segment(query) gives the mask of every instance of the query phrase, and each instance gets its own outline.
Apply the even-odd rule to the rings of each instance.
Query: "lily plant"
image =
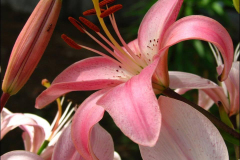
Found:
[[[186,103],[160,95],[158,99],[155,95],[164,94],[167,89],[188,88],[218,88],[218,86],[209,81],[198,76],[186,73],[172,72],[168,72],[168,48],[173,45],[182,41],[193,39],[198,39],[210,42],[218,48],[222,56],[224,63],[224,67],[219,77],[221,81],[226,80],[231,68],[233,57],[233,44],[230,36],[224,27],[216,21],[208,17],[196,15],[185,17],[176,21],[178,13],[181,7],[183,0],[159,0],[152,6],[143,19],[138,31],[138,38],[127,44],[123,39],[118,29],[114,14],[118,10],[122,8],[120,4],[109,7],[111,0],[105,0],[100,2],[97,0],[93,0],[94,9],[90,9],[82,14],[87,15],[95,13],[107,38],[102,35],[100,29],[94,24],[83,17],[79,17],[79,21],[71,17],[69,19],[72,24],[80,31],[87,34],[115,58],[113,58],[99,51],[77,43],[65,35],[62,36],[66,43],[75,49],[79,49],[83,48],[95,52],[101,56],[84,59],[75,63],[66,69],[59,75],[55,79],[50,87],[40,94],[36,101],[36,108],[41,109],[60,96],[72,91],[99,90],[86,99],[77,110],[73,119],[71,131],[72,141],[77,150],[84,159],[101,159],[95,154],[93,155],[90,138],[92,130],[102,118],[106,110],[109,113],[116,124],[126,136],[139,145],[143,159],[158,159],[158,157],[165,157],[162,159],[228,159],[228,154],[226,146],[220,134],[214,125],[205,117]],[[109,31],[104,21],[104,17],[109,17],[116,34],[122,44],[119,44],[113,37]],[[89,32],[88,27],[92,30],[104,41],[109,45],[109,47],[104,44]]]

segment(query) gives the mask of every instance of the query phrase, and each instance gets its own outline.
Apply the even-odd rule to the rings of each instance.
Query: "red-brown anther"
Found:
[[[104,0],[100,2],[99,5],[100,8],[105,6],[105,5],[113,3],[115,0]]]
[[[100,32],[100,29],[94,24],[90,21],[83,17],[79,17],[79,20],[83,23],[88,27],[94,31],[96,32]]]
[[[79,49],[78,50],[82,48],[81,46],[80,46],[73,40],[64,34],[62,34],[61,37],[69,46],[75,49]]]
[[[116,5],[115,5],[109,8],[105,11],[102,13],[101,13],[100,17],[102,18],[106,17],[111,14],[121,9],[122,7],[122,5],[120,4]]]
[[[96,10],[95,9],[91,9],[89,10],[88,10],[84,12],[83,13],[84,16],[91,15],[96,15]],[[100,9],[102,13],[103,11],[104,13],[105,9]]]
[[[68,17],[68,19],[77,29],[83,33],[85,33],[85,30],[84,32],[83,27],[81,23],[72,17]]]

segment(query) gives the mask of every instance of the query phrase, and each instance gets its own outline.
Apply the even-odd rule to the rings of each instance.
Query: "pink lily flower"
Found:
[[[57,127],[55,127],[56,125],[57,115],[51,126],[50,125],[46,120],[36,115],[32,114],[24,113],[25,114],[19,113],[13,113],[8,110],[4,107],[1,116],[1,139],[11,130],[12,130],[17,127],[19,127],[24,131],[22,135],[22,136],[24,143],[26,153],[28,156],[28,152],[31,152],[36,154],[38,153],[41,146],[45,140],[49,141],[48,145],[45,149],[40,155],[44,160],[50,160],[52,156],[53,150],[56,143],[64,128],[66,128],[70,123],[72,119],[71,116],[75,109],[73,108],[69,111],[70,108],[72,103],[70,102],[67,107],[65,111],[58,122]],[[14,155],[15,155],[15,152],[9,152]],[[63,97],[62,102],[62,104],[64,99]]]
[[[36,108],[42,108],[58,97],[64,94],[72,91],[91,90],[96,90],[100,89],[101,97],[96,103],[104,108],[100,112],[101,116],[105,110],[112,116],[115,122],[122,132],[135,142],[141,145],[150,146],[154,146],[159,136],[161,125],[161,114],[158,102],[155,96],[169,86],[169,80],[167,66],[167,48],[181,41],[191,39],[199,39],[211,42],[217,46],[221,52],[225,63],[225,65],[221,78],[225,79],[231,67],[232,55],[232,41],[227,31],[217,22],[210,18],[202,16],[191,16],[183,18],[175,22],[178,13],[182,4],[182,0],[159,0],[151,8],[145,16],[139,29],[138,39],[126,44],[122,38],[118,30],[113,13],[109,15],[111,21],[116,32],[124,47],[123,48],[113,39],[104,22],[102,16],[108,11],[101,13],[98,0],[93,0],[95,11],[102,27],[110,40],[109,42],[99,31],[98,27],[80,17],[81,22],[88,25],[91,28],[114,49],[114,52],[99,41],[94,37],[83,27],[77,21],[70,18],[70,21],[80,30],[86,33],[102,46],[118,60],[116,60],[100,52],[82,45],[76,44],[75,42],[64,35],[63,38],[67,43],[75,48],[85,48],[94,51],[103,56],[99,57],[89,58],[76,63],[71,66],[64,71],[53,81],[52,85],[39,96],[36,101]],[[118,9],[122,6],[116,5],[108,10]]]
[[[239,48],[239,43],[235,50],[234,57],[234,61],[232,62],[232,66],[228,76],[227,79],[220,83],[222,87],[217,87],[213,88],[213,87],[201,89],[199,89],[199,92],[198,105],[202,107],[207,110],[211,108],[214,103],[218,104],[219,100],[221,102],[223,106],[226,113],[230,116],[234,115],[239,113],[239,68],[240,66],[239,61],[237,61],[238,58],[240,53]],[[224,66],[218,49],[210,44],[210,46],[212,50],[218,66],[217,69],[218,74],[220,74],[223,69]],[[188,88],[180,88],[175,91],[179,93],[179,94],[183,94],[188,91],[192,89],[193,88],[186,87]]]
[[[70,123],[71,119],[67,122],[63,129],[62,129],[55,134],[49,144],[40,156],[37,155],[38,150],[46,137],[48,137],[51,130],[49,123],[44,119],[35,115],[29,114],[12,113],[5,108],[3,108],[1,120],[2,120],[1,127],[2,125],[1,134],[1,140],[6,133],[18,126],[24,130],[23,136],[25,147],[25,151],[12,151],[4,154],[0,157],[4,160],[14,159],[15,160],[29,159],[54,160],[64,159],[69,160],[85,160],[76,149],[72,142],[71,135],[71,125],[67,125]],[[91,137],[89,140],[89,145],[92,149],[92,155],[95,156],[95,153],[100,159],[109,160],[121,160],[121,159],[117,152],[114,152],[114,148],[113,141],[109,133],[105,130],[97,123],[91,132]],[[71,104],[70,102],[63,116],[62,120],[58,126],[62,126],[72,113],[73,109],[67,114],[67,112]],[[99,147],[103,145],[102,144],[106,145],[103,147]]]
[[[23,131],[22,137],[24,142],[25,150],[26,151],[17,151],[13,151],[6,153],[7,155],[2,155],[2,158],[6,157],[7,160],[8,155],[9,154],[17,159],[19,159],[20,155],[33,157],[33,158],[38,157],[36,153],[42,144],[45,139],[46,133],[49,133],[50,126],[48,122],[44,119],[35,115],[30,114],[12,113],[5,108],[3,108],[3,110],[1,114],[1,139],[11,130],[19,126],[24,132]],[[47,157],[43,159],[50,159],[51,155],[53,148],[53,146],[51,146],[46,149],[42,154],[42,155]],[[37,159],[42,159],[44,158],[42,157],[41,157]],[[18,152],[22,152],[20,153],[18,154]],[[15,157],[15,155],[17,156],[19,157]]]
[[[54,29],[56,25],[61,8],[62,0],[41,0],[36,7],[29,18],[18,37],[16,41],[11,54],[6,72],[4,78],[2,86],[3,94],[1,100],[1,111],[10,96],[16,94],[25,84],[29,78],[36,67],[44,52],[52,35]]]
[[[221,83],[222,87],[221,89],[204,89],[201,96],[200,101],[205,101],[206,99],[210,99],[217,104],[219,100],[220,101],[221,101],[224,107],[226,112],[231,116],[239,113],[239,70],[240,64],[238,60],[237,62],[240,52],[239,48],[240,44],[238,44],[235,51],[234,56],[234,60],[232,63],[232,67],[228,76],[226,80]],[[213,52],[218,65],[217,70],[218,73],[222,73],[220,72],[222,71],[224,66],[220,56],[219,53],[218,49],[214,46],[210,45]]]

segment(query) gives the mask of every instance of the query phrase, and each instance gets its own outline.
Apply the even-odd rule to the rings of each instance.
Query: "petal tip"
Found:
[[[223,76],[223,72],[222,74],[218,76],[218,80],[221,82],[225,80],[226,79],[224,75]]]

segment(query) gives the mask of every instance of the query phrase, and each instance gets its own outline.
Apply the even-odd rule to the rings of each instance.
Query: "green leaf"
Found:
[[[204,47],[201,41],[197,40],[195,40],[193,44],[194,44],[194,46],[198,53],[200,57],[204,57]]]
[[[222,6],[219,4],[221,3],[215,2],[213,3],[212,4],[212,8],[217,14],[222,15],[223,15],[224,12]]]

